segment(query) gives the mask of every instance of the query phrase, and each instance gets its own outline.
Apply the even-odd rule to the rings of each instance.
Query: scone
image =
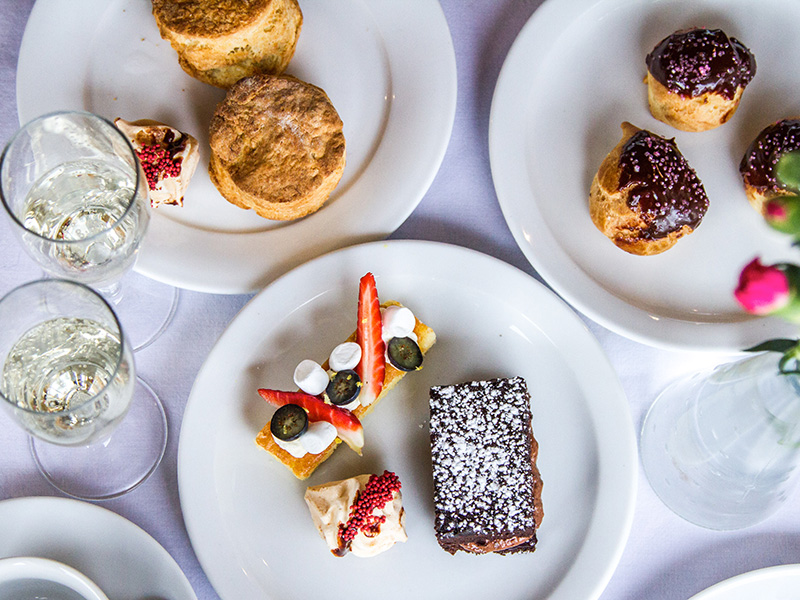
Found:
[[[740,163],[739,168],[746,194],[748,199],[755,209],[764,214],[765,204],[771,197],[796,193],[785,189],[776,177],[775,170],[780,158],[786,153],[800,150],[800,118],[788,118],[776,122],[763,129],[749,145]]]
[[[661,41],[646,57],[648,96],[650,111],[654,117],[680,130],[697,132],[712,129],[728,121],[737,109],[743,92],[756,73],[756,63],[751,51],[734,38],[729,38],[722,30],[694,28],[676,32]]]
[[[592,182],[590,193],[590,215],[596,227],[622,249],[635,255],[654,255],[670,249],[678,240],[698,227],[708,208],[708,199],[701,182],[673,141],[636,127],[627,122],[622,122],[623,137],[614,149],[606,156]]]
[[[235,84],[215,110],[210,126],[210,144],[212,153],[209,168],[211,180],[228,201],[240,207],[253,210],[263,218],[278,220],[294,220],[320,209],[341,178],[345,165],[345,141],[342,121],[323,89],[290,76],[256,75],[241,80]]]
[[[192,77],[221,88],[228,88],[241,78],[259,73],[280,74],[285,70],[293,56],[302,24],[302,14],[296,0],[152,0],[152,10],[162,38],[168,41],[177,53],[180,65]]]

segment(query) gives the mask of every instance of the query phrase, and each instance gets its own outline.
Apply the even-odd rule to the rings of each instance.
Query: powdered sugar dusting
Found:
[[[441,538],[473,538],[494,539],[533,534],[534,526],[534,505],[530,398],[524,378],[516,377],[433,387],[430,392],[431,428],[436,533]]]

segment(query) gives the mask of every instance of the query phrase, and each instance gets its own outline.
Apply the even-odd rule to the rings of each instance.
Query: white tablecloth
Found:
[[[540,4],[540,0],[441,0],[454,43],[458,68],[458,101],[452,137],[438,176],[418,207],[392,238],[434,240],[470,247],[501,259],[537,277],[511,237],[497,202],[490,174],[487,137],[492,94],[503,60],[517,33]],[[795,495],[777,515],[748,530],[720,533],[693,526],[674,515],[654,496],[640,468],[637,505],[631,535],[619,565],[601,599],[608,600],[651,598],[682,600],[723,579],[761,567],[800,562],[800,503]],[[149,381],[167,405],[170,438],[164,461],[154,476],[132,494],[101,504],[141,526],[163,545],[181,566],[201,600],[217,597],[196,560],[184,527],[178,499],[176,453],[182,415],[195,375],[220,334],[250,296],[219,296],[183,291],[173,324],[157,343],[136,355],[139,373]],[[665,384],[679,374],[718,361],[719,357],[654,349],[623,338],[585,319],[586,323],[606,351],[624,387],[637,431],[650,403]],[[0,0],[0,145],[5,143],[18,126],[15,96],[15,72],[20,40],[33,0]],[[28,452],[25,435],[3,412],[0,418],[0,500],[25,496],[58,495],[39,475]],[[8,219],[0,219],[0,295],[40,273],[11,234]]]

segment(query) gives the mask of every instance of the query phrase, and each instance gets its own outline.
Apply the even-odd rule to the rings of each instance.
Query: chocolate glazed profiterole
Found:
[[[734,38],[729,38],[722,30],[694,28],[676,32],[661,41],[646,57],[649,107],[654,117],[678,129],[686,131],[702,131],[714,128],[728,121],[736,111],[744,89],[754,77],[756,70],[755,58],[746,46]]]
[[[651,255],[660,253],[672,247],[678,240],[698,227],[708,208],[708,199],[701,182],[672,139],[666,139],[651,132],[640,129],[627,122],[622,122],[623,137],[614,149],[606,156],[592,182],[590,193],[590,215],[597,228],[623,250],[635,255]]]
[[[773,197],[793,193],[782,186],[777,180],[775,174],[775,169],[781,157],[787,153],[800,150],[800,118],[790,118],[778,121],[766,127],[759,133],[746,150],[739,167],[748,200],[756,210],[763,214],[766,201]]]

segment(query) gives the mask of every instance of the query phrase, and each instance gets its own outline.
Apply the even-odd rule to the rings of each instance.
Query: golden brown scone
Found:
[[[284,71],[293,56],[302,24],[302,13],[296,0],[152,0],[153,14],[162,37],[169,42],[178,55],[180,65],[190,75],[204,82],[223,88],[228,88],[241,78],[258,73],[280,74]]]
[[[694,28],[676,32],[661,41],[646,58],[648,72],[645,81],[648,87],[648,100],[651,113],[656,118],[680,130],[697,132],[714,128],[728,121],[737,110],[743,91],[756,73],[756,64],[752,53],[735,38],[730,38],[720,30]]]
[[[590,215],[596,227],[622,249],[635,255],[654,255],[669,249],[682,237],[692,232],[700,223],[708,207],[708,200],[701,182],[680,152],[674,142],[624,122],[622,139],[602,162],[592,182],[590,192]]]
[[[759,213],[763,214],[766,201],[773,197],[795,193],[784,188],[776,178],[775,169],[781,157],[786,153],[800,150],[800,117],[795,117],[780,120],[764,128],[749,145],[740,163],[739,168],[748,200]]]
[[[294,220],[318,210],[325,202],[341,178],[345,164],[345,141],[341,119],[323,90],[290,76],[255,75],[241,80],[230,89],[225,99],[217,106],[210,125],[210,143],[212,154],[209,169],[211,180],[228,201],[243,208],[252,209],[263,217],[276,220]]]
[[[324,451],[318,454],[307,454],[300,458],[296,458],[278,446],[275,442],[270,430],[270,421],[259,432],[256,438],[256,443],[270,453],[291,470],[298,479],[307,479],[317,467],[327,460],[340,443],[341,439],[337,437]],[[381,399],[386,396],[407,373],[396,369],[387,360],[382,391],[372,403],[366,406],[359,405],[352,412],[361,420],[366,415],[371,412]],[[424,356],[436,341],[436,333],[427,325],[417,318],[414,331],[418,339],[417,342]],[[397,305],[400,303],[389,301],[381,306]],[[356,341],[355,331],[346,341]],[[327,362],[321,366],[327,370]]]

